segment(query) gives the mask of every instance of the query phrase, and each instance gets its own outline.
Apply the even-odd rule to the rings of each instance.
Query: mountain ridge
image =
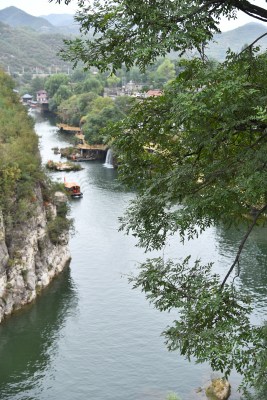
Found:
[[[45,19],[54,26],[57,27],[67,26],[75,23],[74,18],[74,14],[68,14],[64,13],[66,14],[55,14],[41,15],[40,17]]]
[[[53,25],[46,19],[41,17],[37,17],[33,16],[14,6],[10,6],[0,11],[0,21],[13,27],[19,27],[26,26],[30,27],[35,30],[45,29],[52,30],[54,29]]]
[[[64,62],[59,58],[58,53],[63,46],[63,39],[67,37],[58,33],[40,33],[28,28],[14,28],[5,24],[0,21],[0,67],[12,75],[27,73],[33,74],[36,73],[42,73],[67,72],[71,65],[70,63]]]
[[[63,39],[73,37],[73,33],[70,21],[74,24],[73,15],[69,14],[50,14],[46,16],[38,17],[34,17],[15,7],[11,6],[0,11],[0,66],[7,71],[13,74],[21,74],[21,71],[26,71],[30,73],[37,70],[47,74],[53,69],[60,71],[68,71],[72,64],[63,62],[58,56],[58,52],[63,46]],[[241,51],[244,46],[250,44],[260,36],[267,32],[267,27],[260,23],[252,22],[240,27],[214,35],[214,41],[207,44],[206,51],[206,55],[211,58],[221,61],[225,59],[226,53],[228,48],[237,53]],[[263,49],[267,49],[267,35],[257,43]],[[168,56],[173,59],[178,57],[175,52],[171,52]],[[68,21],[68,27],[61,26],[64,21]],[[78,25],[74,28],[78,33]],[[53,21],[58,26],[53,25]]]
[[[255,41],[258,38],[265,33],[267,34],[267,28],[262,23],[251,22],[231,30],[214,35],[214,43],[210,42],[206,52],[208,56],[211,56],[219,61],[223,61],[225,57],[226,53],[229,48],[236,53],[240,52],[245,45],[249,45]],[[267,35],[256,43],[263,49],[267,49]]]
[[[11,6],[0,10],[0,21],[14,28],[28,27],[39,32],[47,33],[57,33],[57,32],[65,34],[78,34],[79,30],[77,25],[74,20],[74,15],[70,14],[50,14],[46,16],[33,16],[14,6]]]

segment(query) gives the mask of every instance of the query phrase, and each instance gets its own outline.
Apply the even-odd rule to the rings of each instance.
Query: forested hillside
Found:
[[[4,9],[0,10],[0,21],[14,28],[28,27],[36,31],[44,33],[64,33],[69,35],[70,33],[78,34],[79,30],[77,25],[74,21],[74,16],[70,14],[50,14],[46,16],[41,16],[37,17],[29,14],[23,11],[16,7],[11,6]]]
[[[267,32],[267,28],[263,24],[257,23],[249,23],[245,25],[229,31],[214,35],[214,43],[210,43],[207,47],[206,52],[208,56],[213,58],[219,61],[223,61],[225,58],[226,52],[230,47],[233,52],[240,52],[243,47],[251,43],[255,40],[262,35]],[[265,36],[257,43],[264,52],[267,47],[267,37]]]
[[[58,55],[59,50],[63,47],[63,39],[78,33],[78,25],[72,22],[72,16],[64,14],[56,15],[52,14],[41,18],[32,16],[14,7],[9,7],[0,11],[0,67],[7,71],[12,75],[28,73],[45,73],[49,74],[57,72],[66,72],[71,68],[72,64],[61,59]],[[236,29],[218,34],[214,35],[214,42],[209,42],[205,51],[208,56],[219,61],[224,61],[227,50],[230,46],[233,51],[239,52],[245,44],[249,44],[266,31],[265,25],[258,23],[250,23]],[[264,50],[267,46],[267,37],[265,37],[258,43]],[[171,52],[168,58],[177,59],[177,53]],[[190,58],[194,51],[189,54]]]
[[[62,45],[62,43],[64,36],[60,34],[42,34],[27,28],[13,28],[0,22],[0,67],[14,75],[14,74],[43,72],[48,73],[59,71],[67,72],[68,68],[70,64],[61,60],[57,54]]]
[[[0,134],[0,183],[1,187],[0,196],[0,208],[3,212],[4,218],[7,225],[16,225],[22,220],[27,219],[33,210],[26,204],[30,199],[34,197],[34,191],[36,184],[44,180],[44,176],[41,171],[38,144],[38,139],[33,129],[33,122],[27,115],[25,108],[18,101],[17,94],[12,91],[13,86],[13,82],[7,75],[0,71],[0,125],[2,128]]]
[[[6,8],[2,10],[0,10],[0,21],[1,21],[9,25],[14,27],[25,26],[29,26],[34,29],[38,30],[43,29],[53,29],[53,25],[45,19],[41,17],[36,17],[29,14],[15,7],[11,6]]]
[[[20,104],[17,94],[13,90],[13,82],[7,75],[0,71],[0,124],[1,128],[0,137],[0,274],[0,323],[8,315],[19,309],[24,305],[33,301],[43,288],[68,264],[70,257],[68,246],[68,234],[71,222],[66,216],[68,209],[65,202],[56,203],[56,185],[51,183],[42,169],[38,145],[38,138],[33,128],[33,120],[27,115],[26,108]]]

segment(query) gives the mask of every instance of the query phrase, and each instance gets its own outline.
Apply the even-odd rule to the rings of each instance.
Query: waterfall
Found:
[[[112,149],[108,149],[106,156],[105,162],[104,166],[108,168],[113,168],[113,156]]]

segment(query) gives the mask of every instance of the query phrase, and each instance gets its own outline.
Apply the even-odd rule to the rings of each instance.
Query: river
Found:
[[[175,314],[165,314],[155,310],[138,290],[132,290],[127,280],[127,275],[135,271],[137,264],[145,259],[143,251],[135,246],[135,239],[118,231],[118,218],[134,195],[119,184],[116,171],[98,162],[82,163],[84,169],[78,172],[51,172],[53,179],[63,182],[64,178],[78,181],[84,194],[84,198],[71,201],[71,215],[75,220],[75,235],[71,237],[70,244],[72,259],[70,266],[46,289],[36,302],[5,321],[0,327],[0,400],[164,400],[169,392],[175,392],[184,400],[205,399],[203,391],[198,394],[196,388],[205,386],[214,375],[207,364],[198,365],[193,362],[189,363],[176,353],[167,352],[161,332],[175,318]],[[242,257],[240,284],[253,295],[255,306],[254,320],[258,322],[266,317],[267,305],[267,272],[265,267],[267,259],[267,231],[256,231],[252,234]],[[232,230],[228,231],[221,227],[209,229],[201,238],[182,246],[175,237],[165,251],[168,255],[179,258],[190,253],[206,261],[217,260],[219,270],[223,275],[233,258],[242,235]],[[69,146],[68,137],[60,134],[51,122],[38,117],[35,125],[36,131],[40,138],[40,149],[44,165],[50,159],[58,160],[59,156],[53,153],[52,148]],[[230,399],[236,400],[240,398],[236,389],[241,379],[237,374],[232,374],[230,380],[233,387]]]

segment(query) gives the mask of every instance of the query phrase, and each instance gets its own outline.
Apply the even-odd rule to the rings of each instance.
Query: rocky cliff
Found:
[[[35,189],[35,211],[33,216],[29,219],[21,223],[11,231],[5,226],[3,215],[0,210],[0,322],[6,317],[26,304],[32,302],[37,296],[51,281],[70,262],[70,255],[68,247],[68,233],[62,233],[56,244],[52,243],[49,237],[47,227],[48,221],[57,217],[57,205],[55,204],[44,202],[40,188]]]
[[[34,300],[38,294],[69,262],[68,237],[73,222],[67,218],[68,211],[67,199],[64,194],[57,196],[55,190],[64,190],[63,185],[61,187],[53,183],[42,168],[38,138],[34,130],[34,120],[27,114],[27,109],[19,100],[12,78],[0,70],[0,171],[0,313],[0,322],[7,316]]]

